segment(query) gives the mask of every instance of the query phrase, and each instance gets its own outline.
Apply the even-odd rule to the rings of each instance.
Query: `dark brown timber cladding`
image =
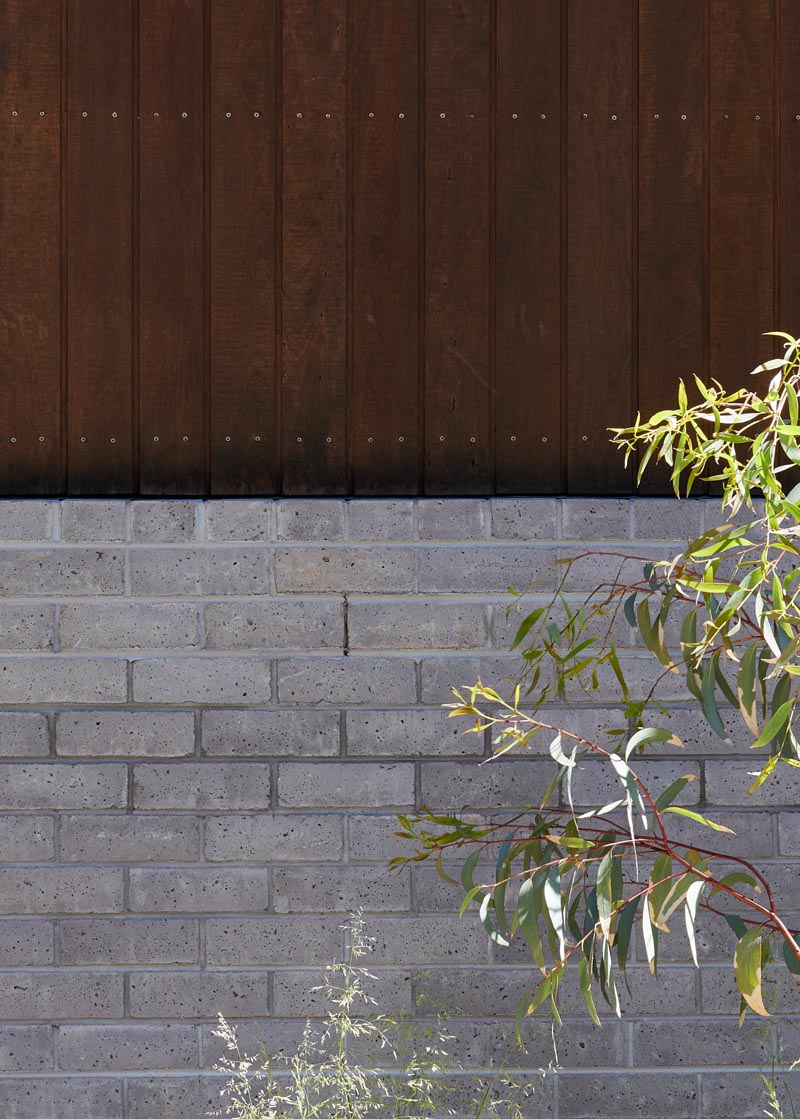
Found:
[[[678,378],[713,374],[732,387],[780,347],[763,330],[800,331],[800,267],[793,239],[800,216],[800,41],[788,0],[259,0],[2,0],[0,21],[0,492],[14,494],[340,494],[627,493],[635,486],[605,430],[671,402]],[[667,490],[666,473],[647,478],[648,493]]]

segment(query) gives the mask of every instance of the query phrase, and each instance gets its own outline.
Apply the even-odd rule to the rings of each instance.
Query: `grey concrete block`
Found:
[[[203,753],[213,756],[338,756],[340,747],[339,711],[257,710],[204,711],[202,717],[202,731]]]
[[[601,498],[563,498],[562,503],[562,538],[591,542],[608,540],[623,541],[629,537],[629,501],[625,499]]]
[[[268,549],[253,547],[232,548],[207,546],[188,548],[139,549],[131,551],[130,562],[132,595],[143,597],[219,596],[230,595],[263,595],[269,593],[271,554]]]
[[[218,499],[205,504],[206,529],[206,540],[211,541],[236,542],[257,542],[268,541],[274,538],[274,502],[262,499]]]
[[[350,540],[362,540],[368,544],[377,541],[404,541],[413,539],[413,501],[407,500],[366,499],[348,501],[346,510],[347,514],[348,534]]]
[[[293,1017],[300,1018],[321,1016],[333,1007],[320,988],[325,976],[320,969],[293,970],[283,969],[273,973],[274,1013],[287,1018]],[[408,1017],[412,1011],[411,986],[406,975],[393,971],[364,979],[364,989],[368,997],[374,998],[382,1013],[395,1017]]]
[[[251,809],[263,809],[269,806],[270,790],[270,768],[268,764],[228,761],[219,763],[202,761],[171,764],[143,764],[134,766],[133,801],[135,810],[178,809],[233,811]]]
[[[397,594],[412,593],[416,575],[416,553],[414,549],[393,546],[341,547],[301,547],[277,549],[275,559],[276,588],[279,593],[380,593]]]
[[[519,656],[491,653],[480,656],[450,656],[428,657],[422,661],[421,674],[422,702],[437,705],[454,702],[453,688],[457,688],[462,693],[479,680],[485,685],[494,689],[501,695],[511,697],[524,666]],[[466,729],[466,720],[460,727]],[[442,712],[443,718],[448,713]]]
[[[226,1078],[219,1076],[187,1077],[171,1077],[165,1076],[156,1078],[142,1077],[131,1078],[128,1083],[128,1110],[126,1119],[200,1119],[219,1109],[221,1104],[220,1094]]]
[[[620,1001],[625,1018],[679,1018],[699,1016],[699,1004],[697,996],[697,969],[693,966],[682,966],[667,964],[659,968],[659,977],[654,979],[647,966],[630,966],[625,970],[628,983],[619,985]],[[563,993],[563,1011],[565,1015],[578,1017],[585,1013],[585,1004],[578,985],[566,984],[562,987]]]
[[[208,649],[261,649],[270,650],[343,648],[343,609],[341,601],[285,600],[212,604],[205,608],[205,621]]]
[[[632,1026],[633,1044],[633,1062],[635,1067],[656,1067],[663,1068],[687,1066],[691,1067],[706,1066],[717,1067],[756,1066],[769,1065],[771,1047],[767,1033],[740,1029],[736,1018],[715,1020],[713,1029],[709,1028],[708,1019],[657,1020],[634,1022]],[[728,941],[732,937],[728,930]]]
[[[379,968],[384,965],[399,965],[421,967],[472,963],[485,965],[488,961],[488,937],[479,922],[466,918],[460,921],[456,913],[447,917],[430,915],[393,917],[370,917],[367,932],[375,941],[369,967]]]
[[[420,499],[417,504],[418,530],[419,538],[423,540],[454,540],[469,541],[483,539],[485,519],[487,515],[486,502],[480,500],[451,498],[452,499]]]
[[[10,815],[2,814],[0,818],[0,849],[3,853],[4,861],[11,863],[41,863],[51,861],[55,857],[54,834],[54,822],[52,817],[37,815]]]
[[[125,766],[112,764],[76,764],[36,762],[31,764],[21,763],[0,764],[0,786],[3,790],[1,803],[4,809],[94,809],[125,808],[127,801],[127,771]]]
[[[51,922],[36,920],[0,920],[0,967],[34,967],[52,964],[54,959],[53,942],[53,927]]]
[[[779,851],[782,856],[796,856],[800,854],[800,812],[782,811],[778,816]]]
[[[486,543],[482,544],[440,546],[421,549],[419,555],[419,588],[422,593],[454,594],[459,593],[481,594],[506,592],[510,587],[523,592],[537,580],[537,590],[547,590],[555,586],[554,564],[558,554],[554,549],[535,545]]]
[[[127,504],[117,499],[103,500],[82,499],[61,502],[61,540],[70,543],[123,543],[126,539],[126,526]]]
[[[196,656],[136,659],[133,663],[133,698],[136,703],[199,704],[232,704],[239,705],[268,703],[271,697],[270,662],[262,657]]]
[[[414,766],[405,763],[385,764],[339,762],[282,763],[279,768],[277,785],[278,802],[282,807],[297,808],[337,808],[411,806],[414,801]]]
[[[700,969],[701,1002],[703,1015],[738,1016],[741,998],[731,962],[721,966],[708,965]],[[763,977],[768,998],[768,1007],[771,1013],[795,1015],[797,1002],[797,982],[783,965],[782,959],[778,967],[767,970]],[[732,960],[735,939],[732,932],[730,938]]]
[[[70,913],[119,913],[123,907],[123,871],[116,868],[76,868],[54,867],[21,868],[0,867],[0,913],[25,915]]]
[[[107,547],[34,549],[19,550],[12,548],[0,548],[0,595],[9,596],[71,597],[90,595],[121,595],[124,590],[123,550],[116,546]]]
[[[229,1018],[258,1016],[269,1012],[269,973],[253,971],[209,971],[172,973],[139,971],[130,976],[130,1004],[132,1018],[215,1018],[221,1013]]]
[[[681,776],[692,775],[695,779],[686,784],[674,803],[684,806],[698,806],[701,791],[700,764],[696,759],[640,759],[630,758],[631,767],[640,778],[655,799]],[[574,804],[589,807],[609,803],[624,796],[622,783],[610,764],[600,759],[587,759],[577,765],[573,775],[572,789]]]
[[[30,1078],[19,1079],[9,1078],[0,1080],[0,1113],[7,1119],[122,1119],[123,1113],[122,1083],[108,1078],[92,1078],[70,1077],[66,1078],[34,1079]]]
[[[410,845],[397,837],[399,826],[395,813],[384,814],[362,813],[357,812],[347,812],[348,844],[348,862],[377,862],[386,867],[390,860],[396,856],[411,853]]]
[[[125,1070],[181,1070],[199,1067],[199,1050],[197,1028],[191,1024],[171,1023],[160,1025],[65,1025],[60,1028],[58,1039],[59,1066],[62,1070],[104,1073]]]
[[[0,542],[33,542],[46,541],[52,538],[53,515],[58,503],[52,501],[37,499],[39,500],[0,500]]]
[[[713,832],[713,849],[721,853],[734,855],[748,859],[766,859],[774,857],[773,816],[765,811],[732,811],[715,807],[703,809],[704,814],[713,820],[733,830],[734,835]],[[702,826],[688,819],[673,815],[669,821],[669,833],[677,841],[706,847],[712,833]]]
[[[462,886],[449,884],[441,878],[433,865],[425,864],[411,867],[410,874],[412,882],[413,911],[417,913],[434,913],[451,914],[458,911],[464,896]],[[408,855],[411,851],[410,843],[398,839],[395,853]],[[457,864],[445,865],[444,869],[457,881],[462,867]]]
[[[240,869],[229,867],[194,867],[179,869],[132,868],[130,872],[130,909],[134,912],[175,912],[192,913],[233,912],[265,912],[269,902],[269,872],[265,869],[251,867]]]
[[[191,604],[167,603],[84,604],[67,605],[62,611],[60,625],[60,646],[61,650],[184,649],[200,647],[202,643],[197,608]]]
[[[530,541],[555,540],[559,533],[559,503],[556,499],[546,498],[493,498],[490,503],[491,513],[492,535],[495,539]]]
[[[277,503],[277,539],[291,541],[336,541],[344,538],[345,504],[342,500],[324,499],[285,499]]]
[[[484,735],[463,733],[469,728],[465,720],[448,719],[447,712],[437,709],[412,708],[395,710],[347,710],[346,718],[347,754],[353,756],[368,756],[397,758],[435,756],[482,756],[484,751]]]
[[[509,760],[498,760],[482,766],[475,762],[421,762],[421,803],[428,808],[459,811],[464,808],[488,808],[499,809],[539,804],[546,789],[555,772],[554,763],[538,758]]]
[[[138,862],[151,863],[161,862],[172,863],[197,861],[199,854],[199,824],[197,819],[188,816],[112,815],[82,814],[62,817],[60,828],[60,858],[65,862],[108,863]]]
[[[415,1005],[435,1013],[435,1007],[446,1007],[449,1016],[490,1019],[503,1018],[513,1019],[520,999],[536,983],[530,967],[508,967],[493,969],[473,964],[459,967],[438,967],[416,972],[412,980]],[[471,917],[477,924],[477,916]]]
[[[96,703],[109,704],[125,702],[127,695],[127,665],[123,658],[65,657],[0,658],[0,703],[11,704]]]
[[[264,1050],[273,1060],[282,1056],[291,1057],[296,1053],[301,1043],[305,1024],[302,1020],[272,1019],[257,1019],[240,1021],[236,1023],[241,1051],[249,1056],[259,1056]],[[203,1056],[203,1068],[213,1069],[226,1054],[225,1042],[215,1035],[216,1025],[207,1024],[201,1027]]]
[[[40,651],[53,649],[55,640],[55,607],[45,604],[40,605],[4,602],[0,604],[0,649],[8,651]]]
[[[763,1081],[752,1071],[734,1072],[704,1071],[701,1078],[702,1094],[702,1114],[721,1119],[758,1119],[770,1113],[765,1110],[766,1102]],[[774,1078],[781,1107],[784,1115],[791,1115],[791,1110],[800,1095],[800,1074],[786,1069],[776,1070]]]
[[[564,1119],[638,1119],[644,1115],[657,1115],[662,1119],[683,1119],[695,1113],[698,1092],[696,1076],[692,1074],[627,1072],[623,1077],[611,1074],[592,1076],[566,1073],[559,1075],[557,1084],[559,1115]]]
[[[53,1020],[121,1018],[123,1013],[123,977],[122,973],[59,971],[21,971],[0,973],[0,1015],[4,1019]]]
[[[754,776],[766,762],[767,758],[762,750],[747,759],[710,759],[705,762],[706,782],[706,796],[709,805],[721,805],[774,808],[778,807],[795,808],[800,802],[800,775],[797,770],[786,765],[782,766],[753,793],[747,793],[754,781]]]
[[[56,724],[56,751],[61,756],[86,757],[177,757],[193,755],[195,751],[193,714],[188,712],[133,710],[80,710],[59,712]]]
[[[49,1025],[19,1025],[0,1027],[0,1072],[44,1072],[54,1068],[53,1044],[53,1028]]]
[[[200,947],[198,921],[182,918],[119,918],[107,919],[88,917],[59,921],[60,955],[61,963],[70,966],[114,965],[118,967],[197,964],[199,958]]]
[[[273,967],[291,965],[326,964],[340,957],[342,944],[341,919],[334,917],[311,922],[304,918],[278,918],[271,916],[267,918],[213,918],[206,921],[206,955],[209,966]]]
[[[480,648],[486,645],[485,609],[481,604],[443,603],[424,601],[393,603],[371,601],[350,603],[348,613],[349,647],[354,650],[404,650],[408,649],[433,650]]]
[[[389,875],[384,867],[341,867],[326,866],[323,873],[313,867],[276,868],[273,872],[274,906],[276,912],[284,914],[309,912],[325,914],[331,912],[349,913],[359,908],[365,912],[406,911],[410,910],[410,881],[408,875]]]
[[[0,757],[27,757],[48,756],[50,747],[48,725],[45,714],[7,711],[0,713]]]
[[[651,498],[636,498],[630,502],[633,515],[633,534],[635,539],[648,541],[653,540],[669,540],[684,544],[700,535],[702,531],[704,510],[708,504],[705,499],[679,500],[675,498]],[[713,505],[717,513],[717,502]]]
[[[198,502],[177,500],[161,500],[159,501],[135,501],[132,506],[132,540],[136,543],[178,543],[195,539]]]
[[[322,863],[340,861],[343,849],[342,818],[332,814],[272,813],[249,816],[225,815],[207,817],[205,825],[205,856],[208,861],[237,863],[242,862],[272,863],[317,862]]]
[[[278,698],[280,703],[313,705],[384,704],[391,706],[415,703],[416,697],[416,681],[414,661],[409,659],[357,656],[319,657],[282,659],[278,663]]]

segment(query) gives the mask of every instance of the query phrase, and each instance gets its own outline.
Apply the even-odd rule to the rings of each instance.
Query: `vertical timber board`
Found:
[[[0,492],[25,494],[58,493],[62,486],[61,409],[62,362],[61,281],[61,6],[59,0],[4,0],[0,6],[0,306],[0,384],[4,404],[0,413]]]
[[[209,47],[210,209],[210,322],[209,425],[211,494],[273,493],[276,489],[275,278],[276,0],[211,0]]]
[[[353,359],[350,427],[354,493],[387,495],[415,493],[418,485],[418,154],[419,6],[416,0],[351,0],[354,68],[353,115]]]
[[[205,370],[204,91],[204,0],[141,0],[139,7],[140,144],[139,181],[139,338],[140,490],[147,494],[199,494],[205,490]]]
[[[775,329],[774,312],[774,48],[773,0],[710,0],[710,278],[709,285],[710,373],[730,389],[749,385],[748,374],[757,362],[772,356],[774,340],[760,337],[763,332]]]
[[[67,294],[68,381],[67,386],[68,489],[70,493],[129,493],[133,490],[132,427],[132,139],[133,117],[131,0],[69,0],[67,12],[67,109],[68,131],[67,164]]]
[[[706,216],[705,191],[705,5],[703,0],[673,0],[666,5],[657,0],[639,0],[639,406],[644,418],[675,402],[679,377],[691,381],[693,375],[704,375],[705,339],[704,323]],[[643,475],[642,493],[671,493],[668,468],[652,464]]]
[[[425,127],[426,131],[425,206],[425,492],[429,494],[482,494],[493,490],[491,417],[494,393],[491,345],[491,229],[493,217],[491,150],[493,104],[491,94],[493,31],[492,26],[493,0],[428,0],[426,7],[425,48]]]
[[[283,105],[282,202],[282,388],[283,492],[290,494],[341,494],[349,490],[347,443],[347,150],[348,121],[347,38],[348,0],[291,0],[283,5],[282,38]]]
[[[630,0],[569,0],[568,187],[568,488],[571,493],[624,493],[630,491],[630,474],[619,451],[610,444],[608,428],[631,422],[635,415],[633,326],[633,208],[634,188],[633,141],[636,106],[634,84],[634,3]]]
[[[498,0],[497,69],[497,281],[496,454],[498,492],[559,492],[562,484],[561,394],[561,6],[558,0]]]
[[[777,328],[800,338],[800,255],[796,250],[796,232],[800,227],[800,65],[800,25],[794,0],[781,0],[780,31],[780,83],[781,97],[779,109],[780,161],[779,200],[779,234],[776,240],[780,253],[779,268],[780,302]]]

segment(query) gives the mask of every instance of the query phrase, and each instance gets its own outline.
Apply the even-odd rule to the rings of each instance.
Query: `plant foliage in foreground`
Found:
[[[590,1015],[598,1023],[597,996],[620,1014],[619,983],[625,976],[634,935],[640,935],[652,973],[657,971],[660,944],[677,920],[684,925],[694,961],[696,917],[701,910],[727,922],[734,935],[733,965],[741,998],[741,1018],[748,1009],[767,1015],[761,977],[775,947],[793,976],[800,976],[800,933],[783,923],[765,877],[746,860],[672,838],[668,826],[676,814],[712,835],[727,828],[675,802],[694,776],[688,773],[660,792],[651,792],[636,769],[638,756],[676,738],[668,730],[651,724],[651,715],[669,714],[658,698],[658,681],[676,673],[699,704],[711,732],[727,741],[727,707],[745,722],[759,760],[751,792],[783,767],[800,767],[800,730],[797,723],[800,667],[800,487],[800,342],[783,334],[785,354],[752,371],[770,377],[765,392],[725,389],[695,379],[699,400],[692,405],[681,382],[677,405],[615,433],[614,441],[629,455],[640,455],[639,478],[652,460],[667,463],[677,497],[689,494],[701,478],[720,485],[727,522],[701,535],[670,561],[610,552],[588,552],[564,562],[553,600],[527,614],[514,641],[524,657],[525,670],[511,702],[481,684],[457,693],[450,715],[471,717],[474,732],[493,731],[494,756],[543,746],[554,762],[554,778],[540,804],[529,812],[486,827],[427,812],[401,819],[403,836],[417,842],[416,860],[434,858],[443,876],[442,857],[470,850],[460,875],[465,894],[461,913],[474,904],[490,937],[501,944],[522,935],[543,978],[518,1007],[518,1023],[546,1003],[558,1018],[559,988],[568,972],[575,975]],[[566,697],[577,684],[590,696],[603,688],[602,701],[607,704],[610,676],[631,731],[605,745],[586,740],[541,718],[543,704]],[[661,667],[659,679],[646,696],[636,696],[611,635],[623,616]],[[578,812],[573,791],[574,776],[585,758],[595,758],[611,769],[618,795],[609,803]],[[569,591],[575,566],[598,557],[617,575],[577,602]]]
[[[257,1057],[242,1055],[235,1028],[220,1015],[216,1035],[225,1042],[226,1054],[216,1067],[229,1078],[222,1092],[223,1107],[212,1114],[240,1119],[367,1119],[374,1115],[386,1119],[429,1119],[456,1115],[448,1074],[464,1071],[448,1052],[452,1038],[440,1013],[432,1027],[421,1021],[393,1019],[379,1013],[377,1002],[366,989],[375,978],[361,962],[374,947],[374,940],[366,935],[362,915],[354,914],[344,929],[349,944],[345,960],[327,965],[321,990],[327,1009],[318,1026],[308,1022],[295,1055],[271,1060],[266,1052]],[[470,1099],[457,1112],[473,1119],[523,1119],[522,1103],[531,1090],[494,1071],[487,1076],[472,1073],[467,1079]],[[382,1067],[359,1060],[355,1048],[383,1054]]]

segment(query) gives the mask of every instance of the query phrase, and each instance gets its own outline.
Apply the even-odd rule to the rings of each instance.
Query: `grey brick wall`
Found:
[[[444,1002],[464,1056],[477,1065],[495,1058],[529,1071],[551,1059],[549,1027],[533,1025],[526,1056],[512,1046],[514,1004],[533,976],[524,951],[491,949],[474,919],[456,920],[459,897],[428,865],[390,876],[384,864],[401,850],[393,814],[422,804],[490,810],[531,800],[551,776],[549,765],[534,757],[478,768],[489,744],[446,718],[440,707],[453,684],[503,683],[516,669],[506,589],[547,575],[555,558],[600,543],[668,556],[718,511],[701,501],[506,499],[405,501],[6,501],[0,503],[0,1112],[3,1119],[198,1119],[219,1100],[213,1020],[220,1010],[240,1024],[250,1044],[293,1045],[305,1015],[319,1009],[309,990],[342,946],[341,923],[358,906],[377,941],[378,996],[386,1012],[410,1011],[423,996]],[[586,1022],[577,992],[566,992],[567,1022],[558,1039],[561,1070],[529,1103],[529,1115],[568,1118],[737,1119],[762,1114],[755,1070],[800,1055],[796,1026],[786,1021],[780,1038],[737,1026],[738,1002],[726,964],[733,948],[723,928],[707,926],[699,939],[704,968],[695,972],[680,932],[668,948],[660,987],[638,962],[630,972],[634,1003],[621,1022],[609,1019],[600,1032]],[[700,776],[686,796],[712,807],[738,831],[728,843],[765,864],[788,911],[800,911],[796,861],[800,843],[800,791],[787,780],[746,797],[747,739],[723,748],[687,704],[674,717],[692,757],[667,749],[651,770],[663,782],[690,768]],[[552,713],[590,731],[619,719],[601,704]],[[652,678],[652,665],[623,633],[640,688]],[[585,796],[603,795],[603,781],[589,775]]]

